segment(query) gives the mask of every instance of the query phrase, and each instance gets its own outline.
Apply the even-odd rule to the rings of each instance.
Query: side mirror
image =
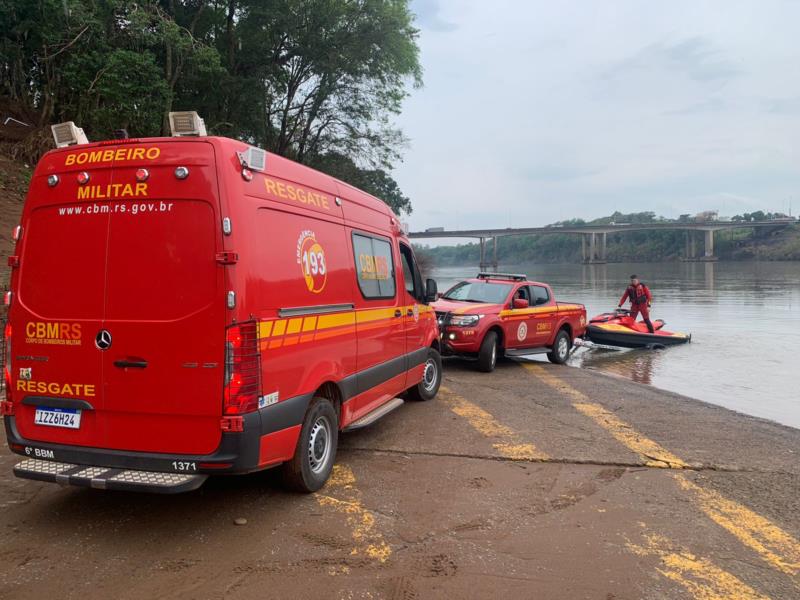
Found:
[[[515,309],[521,309],[528,308],[529,304],[528,300],[521,298],[516,298],[513,300],[512,307]]]
[[[430,278],[426,280],[425,295],[425,303],[429,303],[435,301],[437,298],[438,291],[437,284],[435,280]]]

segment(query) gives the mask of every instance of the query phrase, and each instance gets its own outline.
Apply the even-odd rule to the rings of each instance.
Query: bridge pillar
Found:
[[[589,254],[589,258],[588,262],[591,264],[595,262],[596,257],[597,253],[596,247],[597,243],[597,237],[596,233],[590,233]]]
[[[704,254],[706,260],[714,258],[714,230],[706,230],[705,233],[705,252]]]
[[[581,250],[582,260],[583,264],[588,262],[587,247],[587,234],[581,234]]]
[[[488,271],[490,267],[497,271],[497,235],[492,238],[493,242],[493,251],[492,260],[490,263],[486,255],[486,243],[488,238],[480,237],[480,260],[479,267],[480,271]]]
[[[607,236],[606,231],[600,234],[600,243],[599,248],[600,246],[599,261],[605,264],[606,260]]]

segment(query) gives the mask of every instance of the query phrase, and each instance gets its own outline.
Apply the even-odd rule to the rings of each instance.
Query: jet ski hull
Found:
[[[595,325],[591,323],[587,329],[587,336],[593,343],[628,348],[642,348],[658,346],[668,346],[677,345],[689,342],[691,338],[691,334],[676,333],[659,330],[654,334],[638,332],[621,325],[609,323]]]

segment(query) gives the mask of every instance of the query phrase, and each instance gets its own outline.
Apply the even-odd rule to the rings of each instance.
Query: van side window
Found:
[[[362,234],[353,233],[353,243],[357,276],[360,289],[366,299],[394,298],[396,293],[395,276],[391,244],[386,240]]]
[[[422,279],[411,249],[403,243],[399,244],[400,250],[406,290],[411,296],[418,300],[423,299],[423,294]]]
[[[534,285],[530,286],[533,296],[533,301],[532,305],[537,306],[545,304],[550,301],[550,296],[546,287]]]

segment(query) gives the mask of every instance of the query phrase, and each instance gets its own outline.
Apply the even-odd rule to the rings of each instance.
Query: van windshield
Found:
[[[499,304],[504,302],[511,290],[512,286],[507,284],[480,282],[461,282],[446,292],[442,297],[449,300],[470,302],[489,303]]]

